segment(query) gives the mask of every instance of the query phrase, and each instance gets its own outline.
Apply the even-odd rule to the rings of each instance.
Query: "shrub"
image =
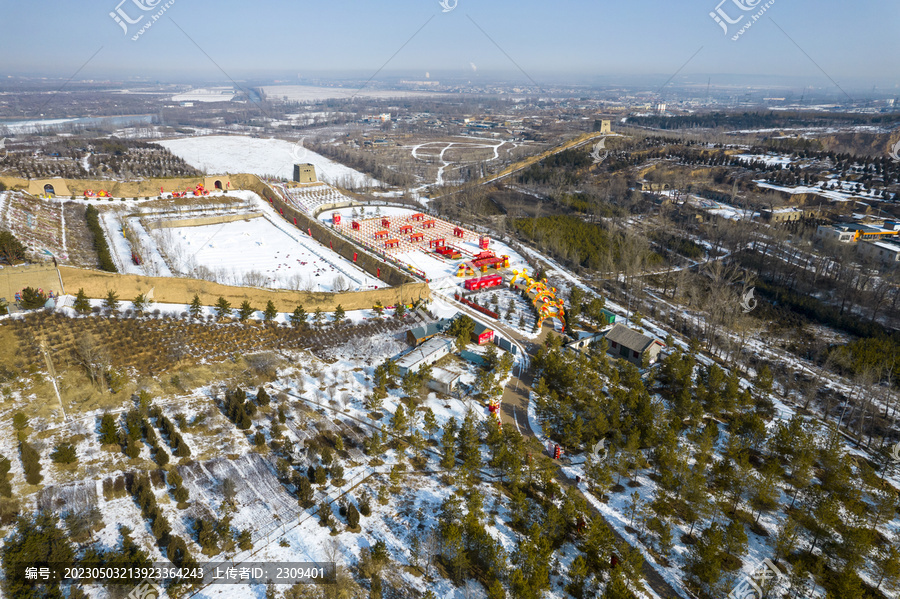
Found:
[[[168,453],[158,446],[154,446],[154,459],[158,466],[165,467],[169,463],[170,459]]]
[[[189,457],[191,453],[190,449],[184,441],[180,434],[177,434],[175,442],[174,455],[178,457]]]
[[[187,501],[189,497],[189,494],[186,488],[181,485],[173,490],[172,494],[174,499],[179,503]]]
[[[29,421],[28,417],[24,414],[18,411],[13,418],[13,427],[18,431],[23,430],[28,427]]]
[[[183,483],[183,479],[178,471],[174,469],[167,472],[166,480],[167,484],[173,487],[180,487]]]
[[[241,551],[247,551],[253,549],[252,538],[249,529],[244,529],[239,532],[238,538],[238,546]]]
[[[133,459],[137,458],[140,454],[140,448],[137,442],[133,439],[129,437],[126,442],[124,452],[129,458]]]
[[[51,454],[51,458],[55,463],[64,464],[70,464],[77,461],[77,454],[74,447],[70,443],[62,442],[56,446],[54,450]]]

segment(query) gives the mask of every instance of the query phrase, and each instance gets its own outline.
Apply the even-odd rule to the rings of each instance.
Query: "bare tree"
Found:
[[[102,387],[103,378],[109,368],[110,363],[110,359],[105,347],[97,343],[92,335],[87,334],[77,340],[76,349],[76,355],[80,364],[84,367],[91,380],[92,384]]]

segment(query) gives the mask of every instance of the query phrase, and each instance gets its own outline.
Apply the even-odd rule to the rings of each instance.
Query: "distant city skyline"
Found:
[[[384,80],[391,77],[470,78],[474,82],[498,77],[524,85],[582,84],[611,85],[633,81],[650,86],[709,80],[712,85],[766,85],[765,81],[784,81],[784,87],[900,93],[900,61],[896,60],[900,5],[868,0],[852,4],[829,0],[814,3],[750,0],[691,0],[685,4],[653,0],[607,4],[562,0],[551,5],[530,0],[475,3],[470,0],[401,0],[390,4],[358,1],[316,5],[282,1],[190,3],[185,0],[101,0],[88,6],[65,2],[0,4],[0,15],[7,26],[0,41],[0,75],[31,76],[85,79],[176,81],[279,80],[284,83],[301,83],[325,77]],[[738,33],[763,6],[766,12],[742,34]],[[155,12],[162,15],[141,34],[140,28],[150,22]],[[741,11],[739,4],[754,5],[752,11]]]

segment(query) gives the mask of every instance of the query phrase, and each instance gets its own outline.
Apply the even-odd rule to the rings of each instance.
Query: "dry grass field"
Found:
[[[190,321],[169,316],[136,318],[92,316],[73,318],[56,313],[37,313],[22,319],[5,320],[0,326],[0,346],[9,349],[0,353],[0,420],[12,417],[12,412],[23,409],[21,402],[8,402],[15,392],[28,400],[24,410],[29,417],[57,423],[63,416],[99,410],[121,408],[138,389],[146,389],[155,394],[174,394],[221,380],[234,380],[253,386],[273,376],[280,356],[309,352],[319,355],[349,342],[364,343],[371,338],[398,335],[414,324],[412,317],[402,320],[391,318],[355,325],[348,324],[304,329],[256,323]],[[266,361],[253,356],[262,352],[274,352]],[[47,373],[55,373],[59,397]],[[94,370],[94,380],[90,376],[91,366]]]
[[[155,301],[161,303],[184,304],[186,309],[196,293],[203,305],[214,305],[219,297],[224,297],[236,307],[246,300],[261,310],[270,299],[280,312],[291,312],[301,303],[307,311],[311,312],[318,308],[331,313],[339,304],[346,310],[370,309],[378,302],[385,306],[391,306],[402,301],[407,304],[431,297],[430,289],[426,283],[412,283],[393,288],[342,293],[306,292],[228,286],[196,279],[165,277],[150,277],[135,275],[125,275],[65,267],[61,267],[60,272],[67,293],[74,294],[82,287],[89,298],[105,298],[109,290],[116,291],[121,298],[129,299],[153,289]]]

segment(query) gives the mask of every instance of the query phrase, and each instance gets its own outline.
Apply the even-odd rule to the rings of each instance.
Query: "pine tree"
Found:
[[[198,294],[195,294],[189,306],[189,312],[190,318],[196,320],[200,318],[202,313],[202,307],[200,299]]]
[[[100,428],[100,444],[107,445],[117,444],[119,441],[119,432],[114,417],[110,414],[104,414],[101,419]]]
[[[635,595],[629,589],[624,579],[621,575],[614,575],[606,587],[602,599],[635,599]]]
[[[270,402],[270,398],[264,386],[260,386],[257,392],[256,399],[257,403],[261,406],[267,406]]]
[[[103,302],[103,307],[111,313],[117,311],[120,303],[118,294],[113,290],[109,290],[107,295]]]
[[[314,505],[313,500],[313,489],[311,484],[309,478],[301,476],[297,479],[297,485],[298,503],[303,508],[308,508]]]
[[[86,314],[90,312],[91,308],[90,303],[83,289],[81,287],[76,295],[73,307],[78,314]]]
[[[331,508],[324,500],[319,504],[318,511],[319,521],[321,526],[328,526],[331,522],[333,516]]]
[[[339,325],[344,319],[346,315],[345,311],[342,305],[338,304],[333,314],[334,322]]]
[[[43,479],[41,472],[40,457],[38,452],[33,446],[26,442],[20,442],[20,450],[26,482],[31,485],[38,485]]]
[[[327,473],[325,468],[320,466],[320,467],[315,468],[314,483],[321,486],[327,484]]]
[[[252,316],[255,311],[248,300],[244,300],[241,305],[238,312],[239,321],[243,323]]]
[[[168,464],[170,460],[168,453],[157,445],[152,449],[154,456],[154,460],[160,468],[164,468]]]
[[[690,547],[690,552],[687,559],[686,567],[689,577],[705,588],[711,590],[715,589],[722,575],[724,555],[722,551],[725,545],[725,535],[718,523],[714,522],[708,528],[704,530],[695,544]]]
[[[173,454],[177,457],[190,457],[191,453],[190,449],[180,434],[177,434],[175,438],[174,449]]]
[[[585,596],[585,583],[589,573],[587,562],[584,555],[578,554],[569,566],[568,574],[571,581],[566,588],[568,592],[578,599],[583,599]]]
[[[748,540],[744,526],[739,520],[732,520],[725,529],[725,550],[732,555],[740,559],[742,555],[746,552]]]
[[[20,304],[23,309],[35,309],[44,307],[48,298],[42,291],[31,287],[27,287],[22,290]]]
[[[189,499],[189,493],[184,486],[179,486],[174,488],[172,492],[173,497],[177,502],[182,503]]]
[[[876,591],[884,584],[889,588],[896,589],[897,583],[900,578],[900,549],[894,546],[890,546],[881,550],[878,554],[875,560],[876,568],[878,579]]]
[[[391,423],[390,423],[392,430],[399,434],[403,434],[408,425],[408,420],[402,403],[398,405],[391,419]]]
[[[348,506],[347,511],[347,516],[348,528],[355,529],[359,525],[360,515],[355,505],[351,502]]]
[[[130,437],[126,437],[126,443],[124,448],[124,452],[129,458],[134,459],[138,457],[140,453],[140,448],[136,441]]]
[[[456,420],[452,417],[444,426],[442,437],[442,444],[443,454],[440,463],[441,467],[447,470],[452,470],[456,464]]]
[[[244,529],[239,532],[238,538],[238,546],[241,551],[248,551],[253,548],[251,531],[248,529]]]
[[[215,305],[217,314],[217,318],[220,320],[230,316],[231,314],[231,304],[223,297],[219,297]]]
[[[22,517],[17,521],[14,533],[8,535],[0,552],[3,564],[8,568],[10,564],[32,564],[36,562],[60,564],[72,564],[76,562],[75,549],[67,534],[58,525],[58,515],[45,512],[32,517]],[[12,576],[8,573],[4,579],[3,592],[6,597],[36,597],[58,598],[63,596],[56,581],[27,580],[24,576]]]
[[[302,305],[298,305],[295,309],[291,316],[291,320],[292,324],[295,328],[305,328],[307,324],[307,314],[304,309]]]
[[[472,414],[470,411],[466,416],[460,428],[457,438],[458,457],[462,462],[465,469],[471,472],[478,469],[481,465],[481,455],[479,447],[479,440]]]
[[[425,431],[430,439],[439,428],[436,419],[435,415],[433,411],[430,407],[426,407],[424,414],[424,427]]]
[[[146,294],[141,293],[135,297],[132,301],[132,305],[133,309],[136,313],[141,314],[146,310],[150,302],[145,295]]]
[[[272,300],[268,300],[266,307],[263,314],[265,322],[271,322],[277,317],[278,313],[277,309]]]
[[[12,496],[12,486],[8,474],[11,467],[11,463],[9,459],[3,456],[0,456],[0,496],[8,498]]]

